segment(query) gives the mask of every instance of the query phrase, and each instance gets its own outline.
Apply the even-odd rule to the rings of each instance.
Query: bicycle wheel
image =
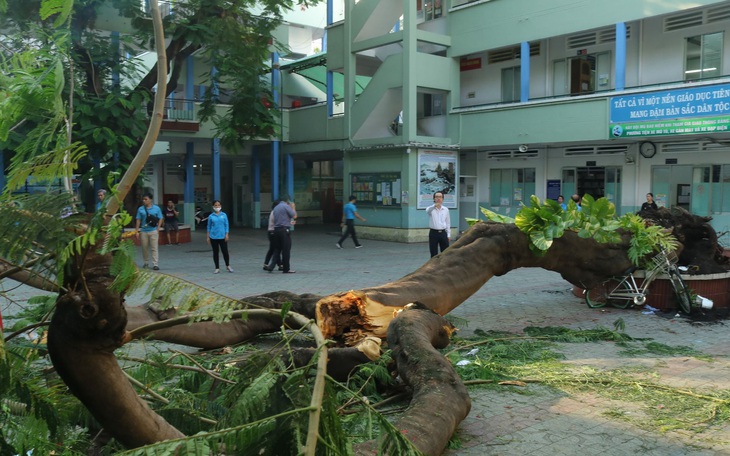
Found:
[[[618,285],[614,280],[610,282],[613,288],[609,295],[608,302],[611,306],[622,309],[626,308],[633,304],[637,293],[629,284],[626,280],[622,280]]]
[[[677,299],[677,301],[682,311],[689,315],[690,315],[692,310],[691,303],[692,302],[689,290],[681,277],[679,272],[675,266],[669,270],[669,277]]]
[[[608,302],[608,295],[610,294],[612,282],[613,281],[609,280],[591,289],[584,290],[584,295],[585,301],[589,308],[600,308],[605,306]]]

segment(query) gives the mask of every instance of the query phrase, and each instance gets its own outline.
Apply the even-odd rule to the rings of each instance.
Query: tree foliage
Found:
[[[481,212],[488,220],[500,223],[513,223],[530,238],[530,249],[541,256],[553,245],[553,240],[562,237],[566,230],[574,231],[582,238],[591,238],[600,243],[617,243],[621,241],[620,230],[622,229],[631,233],[630,246],[628,250],[629,259],[638,266],[643,266],[643,261],[648,256],[663,249],[670,251],[677,247],[677,240],[666,230],[659,226],[653,226],[637,215],[631,213],[618,217],[614,204],[604,197],[595,200],[591,195],[583,195],[580,207],[572,200],[568,203],[566,211],[555,200],[547,199],[542,202],[533,194],[529,204],[521,207],[514,219],[494,212],[482,207]],[[477,223],[478,219],[466,219],[471,224]]]
[[[80,172],[106,183],[108,170],[127,169],[143,138],[148,121],[148,107],[156,84],[157,66],[145,67],[142,57],[151,48],[152,28],[148,13],[137,0],[3,0],[0,6],[8,9],[0,19],[0,27],[7,32],[0,37],[1,93],[0,147],[13,154],[22,154],[21,162],[36,154],[47,153],[49,148],[77,144],[89,154],[78,163]],[[284,49],[282,43],[271,41],[272,33],[282,22],[282,14],[296,5],[308,6],[319,0],[218,1],[186,0],[169,4],[172,13],[163,19],[169,41],[166,49],[169,78],[166,96],[179,90],[184,66],[194,59],[196,84],[206,88],[198,114],[200,121],[213,120],[224,145],[232,151],[240,147],[245,139],[275,135],[278,127],[277,110],[271,108],[272,92],[268,79],[270,52]],[[99,170],[93,166],[94,162],[115,164]],[[224,96],[228,109],[222,110],[218,102]],[[109,21],[114,11],[120,16]],[[118,27],[120,33],[108,33]]]

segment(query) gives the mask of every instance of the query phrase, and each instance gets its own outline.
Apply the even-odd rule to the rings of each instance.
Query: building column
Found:
[[[261,203],[260,199],[261,189],[261,167],[260,152],[261,146],[257,145],[252,147],[252,195],[253,227],[257,229],[262,228],[261,221]]]
[[[626,39],[626,24],[623,22],[616,24],[616,52],[615,65],[616,69],[615,84],[615,90],[624,90],[626,83],[626,50],[627,46]]]
[[[275,139],[272,143],[272,201],[278,199],[280,187],[279,179],[280,141]],[[276,52],[272,52],[272,73],[271,77],[272,81],[272,93],[273,97],[272,104],[272,108],[279,109],[280,105],[279,98],[280,74],[279,65],[279,54]]]
[[[194,143],[190,141],[186,143],[186,152],[184,160],[184,174],[185,178],[183,199],[184,201],[183,210],[184,218],[183,222],[191,227],[191,231],[195,231],[195,223],[194,218],[196,202],[195,203],[194,187],[195,183],[194,166]]]
[[[530,47],[529,42],[521,42],[521,52],[520,59],[521,63],[520,74],[521,78],[520,83],[520,101],[525,102],[529,101],[530,69]]]

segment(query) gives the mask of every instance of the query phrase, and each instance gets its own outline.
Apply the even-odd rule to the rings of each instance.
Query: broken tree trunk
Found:
[[[383,337],[395,313],[409,303],[419,302],[440,315],[445,315],[462,303],[481,288],[491,277],[503,275],[512,270],[523,267],[539,267],[558,272],[570,283],[588,289],[614,275],[619,275],[633,265],[627,255],[629,235],[624,235],[622,244],[602,244],[590,239],[582,239],[573,232],[565,232],[564,236],[555,240],[550,249],[541,257],[530,251],[528,237],[513,224],[479,222],[472,227],[457,241],[439,255],[432,258],[419,269],[391,283],[361,290],[335,294],[324,298],[317,303],[317,321],[325,337],[344,340],[349,345],[368,335]]]
[[[431,311],[416,307],[408,307],[397,315],[388,327],[387,340],[393,351],[393,357],[397,365],[399,375],[413,390],[412,399],[408,408],[394,425],[422,454],[437,456],[443,452],[459,423],[465,419],[471,409],[471,402],[467,389],[450,363],[437,349],[446,347],[455,328],[442,317]],[[376,442],[366,442],[356,448],[356,455],[376,454]],[[385,448],[383,454],[393,454]]]

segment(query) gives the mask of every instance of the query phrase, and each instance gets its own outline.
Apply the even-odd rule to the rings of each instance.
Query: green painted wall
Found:
[[[654,0],[615,0],[603,2],[592,0],[552,0],[548,1],[528,0],[495,0],[485,3],[470,5],[449,12],[452,45],[449,56],[460,56],[482,51],[487,47],[492,49],[527,41],[531,41],[603,27],[620,22],[626,22],[652,16],[669,13],[682,8],[705,6],[724,2],[716,0],[697,0],[690,2],[675,0],[658,1]]]
[[[460,119],[461,147],[478,146],[562,142],[604,140],[608,139],[608,99],[590,99],[588,100],[572,100],[568,103],[557,103],[541,105],[530,105],[461,114]]]

